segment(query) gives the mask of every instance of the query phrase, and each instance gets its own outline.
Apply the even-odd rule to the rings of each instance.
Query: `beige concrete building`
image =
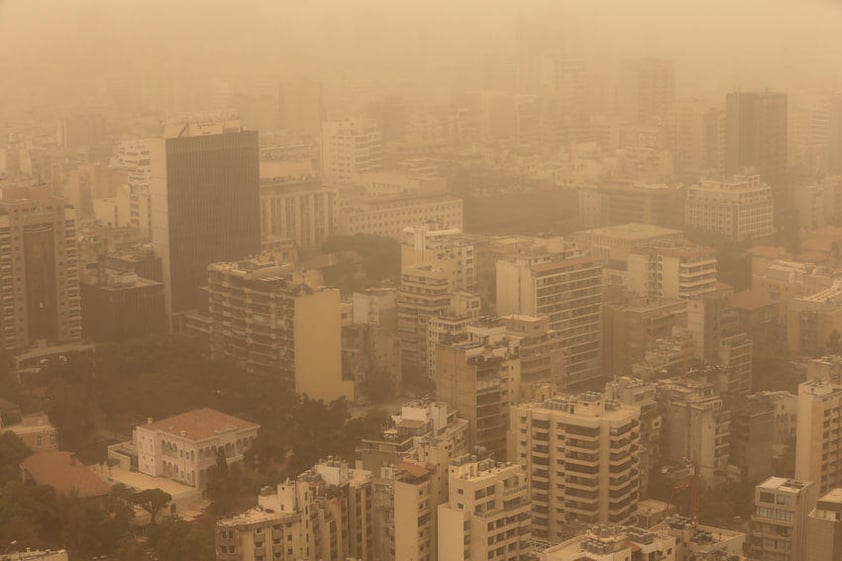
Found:
[[[81,310],[76,235],[76,213],[63,199],[53,196],[46,187],[4,188],[0,194],[0,300],[3,309],[0,315],[0,346],[7,351],[16,352],[24,351],[41,341],[51,344],[78,342],[82,336]]]
[[[469,455],[454,459],[449,468],[449,501],[438,507],[438,561],[526,561],[530,560],[531,542],[530,505],[525,473],[519,465],[498,463],[490,459],[479,460]]]
[[[638,558],[642,560],[676,561],[676,539],[672,536],[650,532],[633,526],[615,525],[599,525],[589,529],[584,533],[547,549],[541,553],[540,561],[609,561],[633,559]]]
[[[579,246],[588,250],[594,257],[599,257],[608,263],[615,262],[625,263],[632,250],[650,247],[660,242],[682,242],[686,239],[683,231],[650,224],[636,223],[629,223],[574,232],[571,237]]]
[[[687,327],[687,301],[675,298],[660,298],[625,294],[609,301],[608,295],[603,308],[603,336],[602,340],[605,371],[612,375],[626,375],[630,373],[633,364],[643,361],[647,352],[654,344],[657,339],[662,339],[670,336],[676,327]]]
[[[834,331],[842,332],[842,282],[835,280],[832,287],[814,294],[791,300],[787,308],[786,321],[787,350],[792,357],[807,356],[814,356],[825,351],[828,339]]]
[[[842,455],[842,441],[839,437],[842,423],[842,388],[839,384],[822,380],[815,380],[800,384],[798,394],[795,478],[804,481],[815,482],[819,493],[825,493],[834,488],[842,486],[842,471],[840,471],[840,455]]]
[[[681,228],[684,222],[684,201],[685,195],[683,186],[651,183],[638,183],[633,181],[612,179],[603,181],[594,188],[583,187],[579,189],[579,204],[578,221],[581,226],[594,227],[634,223],[650,224],[668,228]]]
[[[815,507],[809,514],[806,524],[806,558],[810,561],[833,561],[842,558],[842,488],[835,488],[819,498]]]
[[[511,409],[511,428],[509,432],[509,460],[522,465],[528,475],[532,510],[533,538],[546,543],[556,543],[569,538],[576,524],[594,524],[601,523],[626,524],[633,521],[636,505],[640,495],[639,462],[640,434],[640,408],[605,399],[605,395],[589,392],[576,396],[558,396],[545,401],[519,405]]]
[[[133,444],[139,472],[155,477],[166,477],[187,485],[200,488],[206,486],[208,469],[217,463],[218,454],[224,454],[228,464],[241,461],[246,450],[250,447],[257,435],[259,425],[209,408],[202,408],[138,426],[133,431]]]
[[[816,503],[818,493],[817,486],[811,482],[806,482],[778,477],[770,477],[756,487],[754,500],[755,510],[752,516],[749,544],[749,556],[760,561],[812,561],[812,558],[806,557],[806,534],[807,518]]]
[[[209,336],[212,354],[241,361],[248,370],[279,375],[298,393],[306,394],[311,398],[329,401],[343,397],[353,400],[353,381],[344,379],[342,370],[340,297],[338,289],[324,288],[317,273],[277,264],[268,256],[230,263],[216,263],[209,266],[208,293]]]
[[[726,476],[729,463],[730,439],[730,412],[712,384],[706,380],[689,377],[664,380],[658,384],[659,399],[665,404],[666,457],[677,463],[689,461],[695,466],[698,476],[706,480],[712,480]]]
[[[678,515],[674,515],[669,517],[663,522],[649,529],[656,534],[675,537],[676,543],[676,561],[718,561],[724,559],[735,561],[750,561],[744,554],[747,537],[745,533],[729,529],[701,524],[694,520]]]
[[[737,176],[723,180],[706,180],[697,185],[688,187],[687,192],[685,216],[685,224],[688,229],[716,234],[732,242],[739,242],[749,240],[757,241],[769,238],[774,234],[774,217],[775,213],[772,189],[768,184],[762,183],[759,175],[752,176]]]
[[[628,257],[628,287],[640,295],[673,298],[693,298],[715,291],[717,284],[717,259],[715,249],[706,247],[680,244],[672,246],[666,246],[635,250]]]
[[[317,180],[303,181],[267,180],[260,179],[260,218],[262,239],[284,239],[293,240],[300,249],[318,248],[337,232],[339,212],[338,190],[324,186]]]
[[[402,231],[401,250],[401,267],[420,265],[431,265],[447,270],[452,288],[472,292],[476,290],[476,270],[474,258],[474,246],[471,238],[462,234],[461,230],[454,228],[444,230],[435,228],[428,224],[417,226],[408,226]]]
[[[496,282],[497,310],[500,315],[515,314],[549,318],[551,328],[561,333],[565,352],[567,385],[572,388],[582,388],[597,384],[601,381],[603,375],[601,342],[602,334],[602,268],[600,259],[586,255],[579,249],[568,245],[557,250],[545,249],[543,254],[521,256],[498,261]]]
[[[516,340],[508,339],[497,341],[474,338],[448,344],[438,344],[435,386],[436,398],[445,402],[469,422],[469,439],[472,444],[486,449],[496,460],[506,458],[506,432],[508,427],[510,407],[517,402],[521,374],[519,352]]]
[[[382,167],[382,143],[381,132],[374,119],[351,118],[343,120],[323,122],[321,126],[322,158],[322,175],[328,181],[336,183],[352,183],[362,174],[378,170]]]
[[[350,469],[344,461],[330,459],[322,461],[293,480],[288,480],[278,485],[276,490],[266,486],[259,495],[257,506],[239,515],[219,520],[215,526],[216,558],[221,561],[272,561],[320,561],[326,559],[356,559],[367,561],[373,559],[372,552],[371,502],[372,486],[371,474],[367,471]]]
[[[401,241],[404,228],[411,226],[419,226],[426,223],[437,223],[441,229],[463,229],[463,206],[462,199],[449,193],[421,193],[384,197],[343,197],[339,222],[339,231],[344,234],[370,234],[388,237]]]

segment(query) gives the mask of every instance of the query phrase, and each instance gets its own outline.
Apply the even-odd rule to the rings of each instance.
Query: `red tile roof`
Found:
[[[46,451],[33,454],[21,462],[21,467],[35,483],[53,487],[59,495],[83,498],[103,496],[109,494],[110,486],[102,480],[76,459],[72,453],[64,451]]]
[[[260,428],[257,424],[208,408],[203,408],[190,411],[141,426],[144,429],[164,432],[174,436],[196,441],[206,439],[220,434],[237,431],[249,428]]]

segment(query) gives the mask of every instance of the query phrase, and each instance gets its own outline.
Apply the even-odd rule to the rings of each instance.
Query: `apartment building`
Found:
[[[697,377],[685,376],[686,377],[664,380],[658,383],[659,400],[664,404],[665,410],[666,456],[675,462],[691,461],[701,479],[710,480],[722,477],[726,474],[729,463],[730,437],[730,412],[713,385],[708,381]]]
[[[438,561],[528,561],[531,557],[531,542],[530,505],[526,475],[521,467],[466,455],[452,461],[449,470],[449,501],[438,507]]]
[[[451,286],[456,289],[472,292],[476,290],[476,268],[474,258],[474,246],[471,238],[462,234],[461,230],[454,228],[444,230],[436,228],[428,224],[417,226],[408,226],[402,231],[401,250],[401,266],[432,265],[447,270],[450,278]]]
[[[810,513],[807,519],[805,540],[806,544],[805,558],[811,561],[834,561],[842,556],[842,488],[835,488],[820,497],[815,507]]]
[[[837,487],[842,487],[842,440],[842,387],[838,383],[819,379],[801,383],[798,390],[795,478],[804,481],[815,482],[819,493],[823,494]]]
[[[816,503],[818,491],[815,483],[776,477],[771,477],[756,486],[754,500],[755,510],[751,518],[751,526],[749,540],[749,556],[760,561],[813,561],[806,554],[807,518]]]
[[[448,274],[444,269],[430,265],[421,265],[402,269],[400,289],[397,302],[397,332],[401,342],[401,364],[403,377],[412,376],[427,376],[428,353],[427,344],[429,338],[428,323],[430,318],[443,314],[450,305],[452,299]]]
[[[0,190],[0,300],[2,307],[0,318],[0,346],[7,351],[22,352],[42,340],[50,344],[77,342],[82,338],[81,306],[77,257],[76,213],[63,199],[52,195],[48,187],[11,187]]]
[[[216,464],[219,453],[224,454],[228,463],[242,461],[244,452],[250,447],[257,435],[259,425],[209,408],[204,408],[186,412],[175,416],[137,426],[134,430],[132,444],[137,457],[138,472],[155,477],[165,477],[189,486],[202,488],[206,485],[208,469]]]
[[[352,183],[362,174],[378,170],[382,167],[382,143],[381,132],[374,119],[356,118],[349,118],[337,121],[326,121],[321,124],[322,160],[322,175],[327,181],[335,183]]]
[[[354,559],[369,561],[373,559],[371,514],[372,476],[368,471],[350,469],[345,461],[327,458],[293,480],[288,479],[275,488],[266,487],[259,493],[257,506],[241,514],[217,521],[215,532],[216,556],[221,561],[303,561],[320,561],[324,559]]]
[[[679,244],[671,246],[654,247],[632,251],[628,258],[628,287],[640,295],[671,298],[694,298],[715,291],[717,286],[717,260],[715,248]]]
[[[774,233],[774,223],[775,207],[772,188],[767,184],[762,182],[759,175],[752,176],[734,176],[730,179],[716,180],[705,180],[699,184],[688,187],[687,192],[685,215],[685,226],[691,230],[716,234],[731,242],[756,241],[770,238]]]
[[[289,265],[279,265],[266,256],[237,262],[212,264],[208,269],[208,309],[210,345],[213,355],[229,357],[241,362],[247,370],[281,376],[298,393],[306,394],[311,398],[329,401],[343,397],[353,400],[353,381],[344,379],[342,370],[340,297],[338,289],[325,288],[321,284],[319,276],[312,271],[298,270]]]
[[[825,351],[828,339],[834,330],[842,332],[842,282],[835,280],[831,287],[808,296],[797,298],[790,301],[786,311],[786,327],[787,349],[791,356],[814,356]]]
[[[435,391],[436,398],[445,402],[469,422],[469,439],[472,444],[486,449],[496,459],[506,458],[506,433],[508,426],[510,407],[517,402],[521,375],[519,353],[516,340],[506,339],[498,341],[476,338],[469,335],[468,339],[446,344],[439,344],[437,348]]]
[[[578,248],[567,246],[559,250],[536,255],[521,255],[498,261],[496,266],[497,310],[500,315],[516,314],[550,318],[550,328],[561,333],[565,353],[567,384],[569,388],[583,388],[599,384],[603,376],[601,339],[602,335],[602,267],[600,259],[586,255]]]
[[[533,538],[548,543],[557,543],[569,538],[575,524],[595,524],[600,523],[627,524],[632,522],[640,492],[639,466],[640,444],[640,409],[607,399],[603,394],[589,392],[579,395],[559,395],[549,400],[514,406],[511,411],[509,459],[522,466],[528,475],[532,510]]]

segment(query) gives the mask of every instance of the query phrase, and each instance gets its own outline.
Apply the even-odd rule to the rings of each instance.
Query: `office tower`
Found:
[[[325,112],[323,97],[323,90],[321,82],[306,78],[300,78],[283,82],[279,87],[279,104],[281,128],[291,133],[312,135],[316,136],[320,134]]]
[[[355,182],[361,174],[379,170],[382,165],[382,142],[380,130],[374,120],[361,118],[351,118],[338,121],[327,121],[322,124],[322,175],[326,181],[343,184]]]
[[[452,461],[449,470],[449,501],[438,507],[438,561],[466,561],[509,560],[526,561],[531,558],[530,506],[526,475],[520,466],[496,462],[492,459],[480,459],[466,455]]]
[[[58,134],[60,143],[63,147],[71,149],[77,149],[85,147],[90,148],[104,141],[105,133],[105,122],[103,116],[98,114],[83,114],[65,118],[60,122]]]
[[[782,93],[760,92],[736,92],[726,95],[726,174],[737,175],[749,173],[759,175],[761,181],[772,188],[775,204],[775,214],[778,218],[791,207],[792,203],[786,177],[788,161],[787,151],[788,131],[788,120],[787,95]]]
[[[682,378],[668,379],[658,383],[659,400],[665,405],[665,456],[674,462],[690,462],[694,467],[696,474],[703,479],[712,480],[726,476],[729,461],[730,441],[729,427],[731,415],[712,383],[705,379],[687,376]]]
[[[762,182],[759,175],[737,176],[723,180],[705,180],[700,183],[687,188],[685,219],[686,228],[694,231],[715,234],[731,242],[751,241],[755,242],[770,238],[774,233],[774,201],[772,188]]]
[[[356,559],[367,561],[373,559],[371,515],[372,480],[370,471],[350,469],[343,460],[327,459],[301,474],[294,480],[288,479],[275,488],[264,487],[258,496],[258,505],[243,513],[217,521],[215,532],[216,556],[221,561],[256,561],[260,559],[287,561],[320,561],[324,559]]]
[[[420,265],[433,265],[447,270],[451,279],[451,286],[455,289],[463,290],[471,292],[476,290],[476,270],[474,258],[474,246],[472,240],[466,236],[458,228],[441,229],[429,224],[414,226],[408,226],[402,231],[403,236],[401,243],[401,267]]]
[[[182,313],[197,307],[200,287],[207,283],[207,268],[210,263],[246,258],[260,252],[260,214],[259,199],[258,132],[243,130],[239,121],[193,121],[166,125],[161,139],[149,141],[151,166],[150,189],[152,216],[152,240],[157,254],[161,257],[167,311],[170,315]]]
[[[818,489],[814,483],[776,477],[771,477],[755,487],[754,506],[755,510],[751,518],[751,527],[749,539],[749,555],[758,561],[814,561],[814,558],[805,556],[807,528],[807,518],[816,503]]]
[[[520,362],[516,340],[503,339],[498,340],[473,337],[469,334],[469,338],[448,344],[439,344],[437,348],[435,388],[436,398],[445,402],[469,422],[469,440],[474,445],[484,448],[500,461],[506,458],[506,433],[508,426],[510,407],[517,402],[520,379]]]
[[[683,100],[672,104],[667,113],[666,126],[666,144],[673,157],[673,163],[676,175],[681,178],[690,177],[696,177],[711,171],[707,166],[707,131],[706,116],[709,109],[705,104],[697,100]]]
[[[673,61],[650,58],[645,58],[640,60],[626,61],[621,70],[621,88],[618,94],[621,115],[632,122],[643,123],[663,123],[675,98],[675,74]]]
[[[511,411],[510,447],[509,460],[522,466],[529,476],[530,495],[532,502],[532,530],[534,539],[554,544],[568,538],[576,523],[593,524],[602,523],[625,524],[632,522],[640,494],[639,461],[640,431],[639,427],[640,409],[607,399],[603,394],[588,392],[578,395],[559,395],[549,400],[514,406]]]
[[[339,206],[337,190],[324,187],[317,180],[301,181],[286,181],[282,180],[261,181],[260,190],[260,214],[261,232],[263,239],[284,239],[294,241],[299,249],[317,249],[337,232]]]
[[[801,383],[798,390],[795,478],[804,481],[812,481],[817,485],[819,493],[825,493],[834,488],[842,486],[842,474],[839,470],[839,457],[842,452],[842,440],[837,432],[842,421],[842,388],[837,381],[833,382],[819,379]]]
[[[501,315],[516,314],[550,318],[550,327],[562,333],[566,357],[567,387],[580,388],[599,383],[603,377],[601,348],[602,268],[600,259],[586,255],[580,250],[570,246],[540,254],[516,256],[498,261],[496,267],[497,312]]]
[[[713,176],[724,174],[726,169],[727,139],[727,123],[726,112],[721,108],[711,108],[706,112],[704,117],[705,133],[705,166]]]
[[[230,358],[242,364],[248,371],[280,376],[298,393],[328,402],[343,397],[354,399],[353,381],[344,379],[342,370],[340,297],[338,289],[323,287],[318,274],[297,269],[289,265],[278,265],[268,259],[255,259],[211,264],[208,268],[208,333],[212,354]]]
[[[2,189],[0,207],[0,293],[3,311],[0,315],[0,339],[5,350],[15,352],[22,351],[42,340],[51,343],[78,342],[82,336],[82,331],[76,237],[76,213],[63,199],[53,196],[48,187],[10,188]]]
[[[664,244],[646,248],[633,249],[628,258],[628,285],[631,290],[642,296],[665,298],[676,298],[689,299],[713,292],[717,289],[717,258],[715,249],[686,243]]]
[[[806,522],[806,534],[805,538],[806,544],[805,559],[812,561],[833,561],[842,558],[842,488],[835,488],[819,498],[815,507],[810,513]]]

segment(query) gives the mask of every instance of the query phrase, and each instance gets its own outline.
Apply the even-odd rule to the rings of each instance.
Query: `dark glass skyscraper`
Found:
[[[258,135],[256,131],[243,131],[239,121],[204,121],[167,125],[162,139],[150,144],[152,171],[150,186],[153,245],[161,258],[167,311],[174,315],[196,308],[200,288],[208,283],[207,266],[213,262],[235,260],[257,254],[260,249]]]

